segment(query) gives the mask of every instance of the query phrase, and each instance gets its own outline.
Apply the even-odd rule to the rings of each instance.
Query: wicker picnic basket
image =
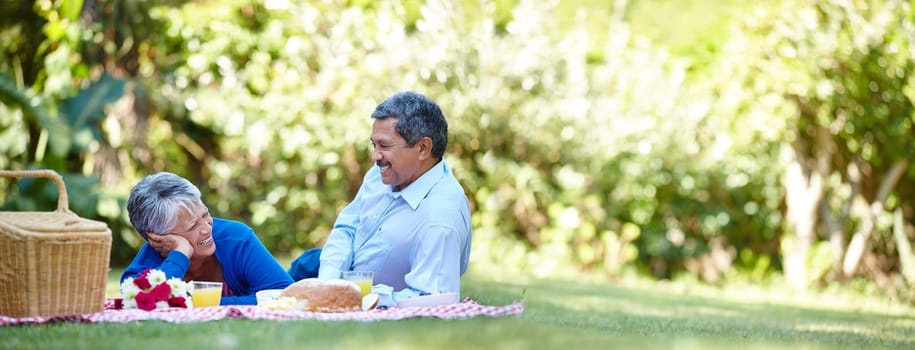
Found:
[[[11,317],[58,316],[90,313],[103,311],[112,238],[110,228],[102,222],[81,218],[69,210],[67,192],[62,178],[53,170],[29,170],[25,171],[0,171],[0,177],[39,177],[49,179],[55,183],[59,191],[57,209],[52,212],[0,212],[0,314]]]

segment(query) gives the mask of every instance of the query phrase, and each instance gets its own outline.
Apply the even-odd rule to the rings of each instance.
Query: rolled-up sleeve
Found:
[[[355,232],[359,222],[359,217],[360,197],[357,193],[356,199],[345,207],[340,213],[328,238],[321,251],[318,278],[323,279],[336,279],[341,277],[342,271],[348,270],[353,263]]]
[[[321,251],[320,259],[319,274],[318,278],[323,279],[333,279],[340,278],[342,271],[347,270],[352,263],[353,259],[353,235],[352,231],[341,229],[334,229],[331,233]]]

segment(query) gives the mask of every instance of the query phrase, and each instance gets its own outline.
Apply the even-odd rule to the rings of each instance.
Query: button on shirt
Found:
[[[374,271],[374,285],[383,284],[410,294],[425,294],[443,292],[460,293],[460,277],[468,267],[472,233],[469,205],[463,190],[443,159],[401,192],[394,192],[393,187],[382,183],[379,167],[374,166],[368,171],[353,201],[341,211],[321,252],[319,278],[327,279],[340,278],[342,271],[353,270]]]

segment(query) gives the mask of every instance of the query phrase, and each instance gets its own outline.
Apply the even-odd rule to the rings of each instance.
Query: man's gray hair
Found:
[[[175,174],[167,172],[162,172],[144,177],[131,191],[127,204],[128,215],[132,225],[143,238],[148,240],[147,233],[154,233],[160,235],[166,235],[174,228],[181,209],[191,210],[192,205],[196,203],[202,204],[200,199],[201,194],[198,188],[187,180]]]
[[[392,118],[397,120],[395,131],[406,141],[407,145],[411,147],[424,137],[429,137],[432,141],[432,155],[440,160],[443,156],[448,142],[448,126],[444,115],[439,106],[432,100],[426,96],[412,91],[403,91],[393,95],[378,105],[370,117],[376,119]]]

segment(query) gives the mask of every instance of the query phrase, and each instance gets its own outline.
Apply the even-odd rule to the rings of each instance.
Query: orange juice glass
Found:
[[[193,286],[192,297],[194,307],[211,307],[220,305],[222,290],[222,283],[220,282],[192,281]]]
[[[344,271],[342,274],[343,279],[353,282],[360,286],[361,293],[363,297],[370,293],[372,288],[373,282],[373,271]]]

